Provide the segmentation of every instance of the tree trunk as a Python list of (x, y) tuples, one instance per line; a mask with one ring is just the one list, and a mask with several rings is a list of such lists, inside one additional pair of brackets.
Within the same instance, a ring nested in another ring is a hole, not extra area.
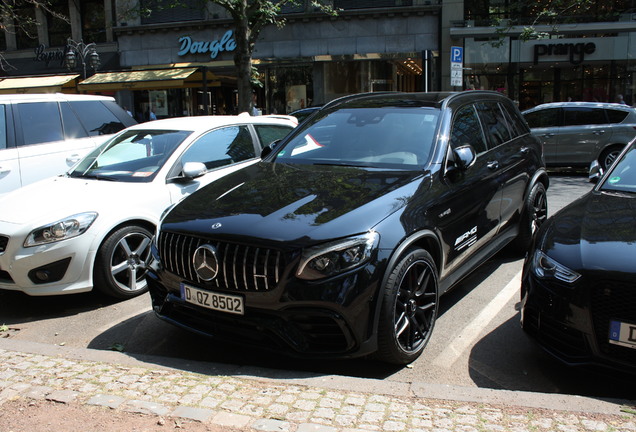
[(234, 61), (237, 71), (238, 107), (238, 113), (247, 112), (252, 113), (253, 104), (251, 79), (252, 59), (253, 45), (250, 41), (251, 30), (246, 18), (235, 23), (237, 24), (235, 35), (237, 46), (234, 57)]

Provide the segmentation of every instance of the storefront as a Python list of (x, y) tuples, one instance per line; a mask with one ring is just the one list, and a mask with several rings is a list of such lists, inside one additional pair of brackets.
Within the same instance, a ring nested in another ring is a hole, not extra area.
[[(634, 72), (636, 67), (636, 33), (627, 31), (609, 34), (600, 33), (601, 29), (636, 29), (636, 23), (621, 27), (621, 23), (578, 24), (578, 34), (568, 35), (564, 30), (558, 37), (526, 41), (510, 38), (501, 40), (484, 36), (464, 39), (465, 57), (464, 89), (480, 88), (499, 91), (505, 93), (518, 102), (521, 109), (526, 109), (542, 103), (557, 101), (587, 101), (618, 102), (621, 96), (628, 105), (636, 103), (636, 85)], [(589, 36), (580, 34), (586, 27), (589, 31)]]
[[(434, 90), (435, 53), (438, 46), (438, 17), (431, 11), (412, 14), (402, 14), (309, 21), (289, 20), (284, 28), (268, 27), (262, 31), (253, 54), (253, 62), (260, 76), (261, 87), (255, 87), (256, 106), (263, 113), (288, 113), (308, 106), (319, 105), (344, 95), (372, 91), (411, 91)], [(152, 30), (147, 26), (115, 28), (118, 37), (122, 67), (135, 71), (144, 70), (172, 70), (191, 67), (208, 78), (157, 81), (131, 86), (130, 82), (110, 80), (110, 89), (118, 89), (118, 99), (144, 113), (157, 106), (156, 99), (166, 100), (166, 105), (156, 117), (181, 115), (237, 113), (236, 75), (232, 60), (236, 46), (229, 22), (189, 28), (166, 25)], [(99, 74), (79, 86), (87, 90), (99, 90)]]

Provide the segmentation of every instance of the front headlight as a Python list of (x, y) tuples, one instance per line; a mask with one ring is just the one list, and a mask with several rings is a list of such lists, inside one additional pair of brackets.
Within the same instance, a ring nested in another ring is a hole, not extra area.
[(379, 234), (375, 232), (370, 232), (365, 234), (316, 246), (303, 250), (300, 262), (296, 276), (301, 279), (310, 280), (315, 280), (331, 276), (353, 268), (362, 264), (369, 260), (372, 251), (377, 245), (379, 238)]
[(31, 247), (55, 242), (76, 237), (84, 233), (92, 224), (98, 215), (96, 212), (85, 212), (87, 213), (76, 214), (38, 228), (32, 231), (26, 238), (24, 243), (24, 247)]
[(535, 275), (541, 278), (554, 278), (569, 283), (575, 282), (581, 275), (557, 262), (551, 258), (547, 256), (543, 251), (537, 250), (534, 255), (533, 260), (533, 268)]

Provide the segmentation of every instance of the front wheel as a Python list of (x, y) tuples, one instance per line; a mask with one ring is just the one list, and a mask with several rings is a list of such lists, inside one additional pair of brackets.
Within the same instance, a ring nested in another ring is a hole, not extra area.
[(379, 360), (395, 364), (409, 364), (418, 358), (427, 344), (431, 336), (438, 312), (438, 279), (437, 270), (433, 259), (429, 253), (422, 249), (412, 249), (404, 255), (391, 270), (384, 289), (378, 329), (378, 349), (377, 356)]
[(106, 295), (121, 299), (132, 298), (147, 291), (147, 284), (145, 278), (147, 268), (146, 264), (151, 254), (150, 246), (152, 234), (146, 228), (136, 225), (123, 227), (113, 232), (104, 240), (97, 253), (93, 275), (94, 287)]

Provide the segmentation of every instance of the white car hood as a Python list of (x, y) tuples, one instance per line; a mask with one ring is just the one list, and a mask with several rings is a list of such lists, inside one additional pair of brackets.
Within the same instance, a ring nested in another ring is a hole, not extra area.
[[(100, 212), (114, 206), (125, 209), (132, 202), (138, 203), (147, 196), (150, 188), (148, 183), (133, 183), (60, 177), (54, 177), (28, 185), (3, 196), (0, 200), (0, 221), (17, 224), (35, 223), (42, 221), (51, 222), (78, 213), (90, 211)], [(156, 197), (153, 201), (160, 201), (161, 197)]]

